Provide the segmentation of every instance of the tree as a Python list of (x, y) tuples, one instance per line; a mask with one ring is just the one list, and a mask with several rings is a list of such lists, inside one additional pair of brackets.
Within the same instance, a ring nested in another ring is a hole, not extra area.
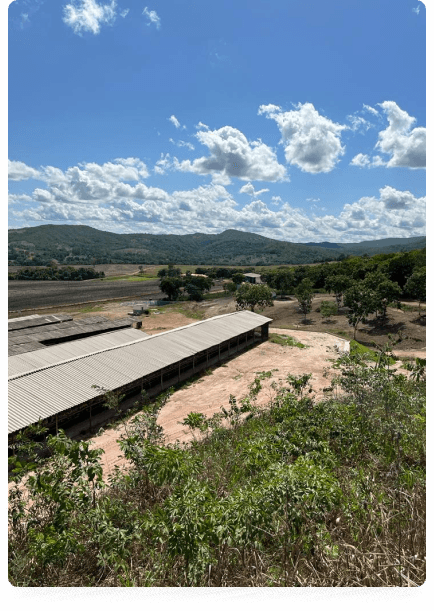
[(401, 290), (399, 284), (390, 280), (386, 275), (378, 271), (367, 274), (363, 283), (368, 288), (374, 291), (378, 298), (378, 308), (383, 316), (385, 317), (387, 312), (387, 305), (398, 298), (401, 293)]
[(208, 277), (197, 276), (193, 276), (187, 272), (186, 277), (184, 283), (185, 290), (188, 294), (190, 298), (195, 301), (203, 301), (203, 295), (205, 292), (209, 292), (214, 283), (212, 279)]
[(232, 280), (236, 285), (243, 283), (245, 279), (244, 276), (244, 274), (240, 272), (235, 272), (232, 276)]
[(294, 273), (292, 268), (287, 268), (285, 269), (278, 269), (273, 275), (270, 285), (271, 287), (276, 289), (276, 292), (281, 295), (289, 293), (293, 286), (294, 282)]
[(241, 285), (239, 289), (235, 294), (236, 306), (237, 310), (241, 310), (249, 308), (253, 311), (256, 306), (263, 308), (267, 306), (273, 306), (272, 292), (270, 288), (263, 284), (257, 284), (259, 285), (245, 283)]
[(237, 285), (233, 282), (225, 282), (223, 286), (225, 293), (227, 293), (231, 295), (235, 293), (237, 289)]
[(157, 274), (160, 278), (169, 277), (181, 277), (181, 269), (179, 268), (175, 268), (173, 264), (168, 264), (168, 268), (163, 268), (158, 271)]
[(328, 322), (330, 321), (331, 316), (336, 315), (337, 315), (338, 311), (338, 307), (336, 303), (329, 301), (324, 301), (326, 300), (322, 301), (321, 300), (320, 308), (320, 312), (322, 317)]
[(421, 303), (426, 301), (426, 268), (420, 268), (411, 275), (407, 281), (404, 287), (404, 291), (408, 294), (413, 298), (417, 299), (419, 303), (419, 312)]
[(163, 277), (160, 281), (160, 290), (164, 293), (166, 293), (170, 300), (175, 300), (179, 297), (183, 283), (182, 279), (177, 277)]
[(353, 280), (349, 277), (341, 274), (328, 277), (325, 282), (325, 288), (329, 293), (333, 293), (335, 298), (338, 309), (342, 306), (342, 301), (344, 292), (353, 284)]
[(378, 296), (373, 290), (369, 288), (362, 282), (360, 282), (350, 287), (344, 294), (344, 305), (350, 309), (350, 312), (347, 317), (349, 324), (354, 327), (354, 340), (356, 337), (356, 332), (358, 324), (366, 321), (368, 315), (375, 312), (378, 308)]
[(313, 286), (310, 280), (304, 278), (297, 287), (295, 291), (295, 295), (300, 307), (300, 308), (304, 315), (304, 320), (306, 320), (307, 314), (311, 311), (312, 307), (313, 294)]

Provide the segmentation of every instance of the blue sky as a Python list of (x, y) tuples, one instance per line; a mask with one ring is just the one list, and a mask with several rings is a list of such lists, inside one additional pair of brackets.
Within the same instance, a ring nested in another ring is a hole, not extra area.
[(118, 233), (216, 233), (233, 228), (293, 242), (324, 241), (349, 242), (392, 237), (425, 235), (425, 28), (425, 6), (417, 0), (221, 0), (214, 2), (199, 0), (16, 0), (9, 6), (9, 228), (47, 224), (83, 224)]

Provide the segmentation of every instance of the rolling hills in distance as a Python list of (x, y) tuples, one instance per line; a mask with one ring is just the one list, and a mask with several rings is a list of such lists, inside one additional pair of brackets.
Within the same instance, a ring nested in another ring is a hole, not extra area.
[(151, 265), (173, 263), (192, 265), (263, 265), (302, 264), (338, 260), (350, 255), (390, 253), (426, 248), (426, 236), (406, 238), (390, 238), (352, 243), (294, 243), (267, 238), (256, 234), (230, 229), (218, 234), (156, 235), (139, 233), (133, 234), (119, 234), (95, 229), (85, 225), (48, 225), (8, 230), (8, 257), (10, 265), (47, 265), (53, 260), (62, 265), (124, 263)]

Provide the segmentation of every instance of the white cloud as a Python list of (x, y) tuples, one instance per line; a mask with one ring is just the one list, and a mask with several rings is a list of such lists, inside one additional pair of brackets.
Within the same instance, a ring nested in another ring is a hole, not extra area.
[(245, 193), (251, 196), (252, 197), (256, 197), (263, 193), (267, 192), (270, 190), (268, 189), (263, 189), (256, 191), (255, 190), (253, 185), (250, 182), (245, 185), (239, 190), (239, 193)]
[(217, 130), (199, 132), (195, 135), (201, 143), (208, 147), (211, 156), (198, 158), (192, 161), (188, 160), (176, 164), (176, 168), (181, 171), (192, 172), (198, 174), (211, 174), (214, 180), (223, 180), (227, 182), (230, 178), (235, 177), (245, 181), (254, 180), (281, 181), (287, 179), (285, 167), (278, 163), (276, 156), (271, 148), (259, 141), (249, 142), (243, 133), (232, 127), (226, 126)]
[(205, 124), (200, 121), (199, 122), (195, 127), (195, 128), (199, 130), (200, 129), (204, 129), (208, 130), (209, 128), (209, 126)]
[(170, 158), (170, 156), (167, 152), (164, 156), (161, 152), (160, 160), (156, 162), (153, 169), (154, 173), (161, 174), (161, 175), (166, 173), (166, 171), (170, 169), (173, 165)]
[(351, 125), (350, 129), (355, 132), (359, 132), (364, 133), (368, 130), (375, 126), (373, 124), (357, 114), (353, 114), (346, 117), (348, 121), (349, 121)]
[(340, 139), (341, 131), (347, 129), (347, 126), (338, 124), (319, 114), (311, 102), (303, 104), (299, 103), (293, 111), (283, 112), (280, 107), (271, 104), (259, 106), (258, 114), (264, 114), (269, 118), (276, 121), (282, 136), (281, 143), (285, 148), (285, 156), (288, 163), (298, 166), (302, 171), (312, 173), (329, 172), (335, 167), (345, 150)]
[(416, 119), (403, 110), (394, 101), (386, 101), (379, 105), (383, 110), (387, 116), (389, 124), (387, 128), (379, 133), (378, 140), (376, 147), (384, 153), (391, 155), (391, 157), (387, 163), (387, 167), (395, 167), (424, 168), (426, 164), (426, 127), (417, 127), (411, 128), (416, 121)]
[(99, 34), (101, 25), (113, 25), (117, 15), (116, 8), (116, 0), (112, 0), (109, 4), (100, 4), (95, 0), (72, 0), (70, 4), (63, 6), (63, 19), (64, 23), (72, 28), (75, 34), (82, 35), (83, 30), (95, 34)]
[(378, 112), (375, 108), (374, 108), (368, 105), (364, 104), (363, 103), (363, 108), (369, 112), (377, 117), (380, 116), (379, 110)]
[(143, 14), (150, 20), (147, 24), (149, 27), (151, 24), (155, 24), (156, 28), (160, 29), (161, 24), (161, 20), (157, 13), (153, 10), (149, 10), (146, 6), (142, 14)]
[(173, 144), (178, 147), (185, 147), (190, 149), (191, 150), (195, 150), (195, 148), (193, 144), (180, 140), (179, 139), (176, 143), (172, 138), (169, 138), (169, 141)]
[(128, 14), (130, 9), (128, 8), (120, 12), (120, 16), (121, 18), (125, 18)]
[(387, 165), (385, 161), (381, 157), (377, 155), (371, 159), (368, 155), (359, 153), (351, 160), (350, 165), (358, 166), (362, 168), (365, 167), (370, 167), (368, 168), (383, 166)]
[[(417, 197), (408, 191), (400, 191), (390, 186), (384, 186), (377, 197), (364, 197), (353, 203), (346, 204), (339, 214), (318, 216), (293, 207), (279, 196), (271, 196), (271, 204), (278, 209), (270, 209), (247, 184), (243, 192), (251, 194), (255, 199), (242, 208), (222, 184), (211, 183), (194, 189), (169, 192), (163, 189), (145, 185), (140, 179), (140, 160), (129, 158), (103, 164), (87, 163), (67, 168), (65, 172), (48, 165), (40, 171), (46, 185), (42, 188), (34, 189), (32, 194), (10, 194), (10, 220), (18, 226), (31, 223), (54, 222), (82, 223), (117, 232), (182, 233), (215, 233), (231, 227), (289, 241), (321, 241), (326, 240), (343, 242), (416, 235), (423, 235), (425, 230), (425, 197)], [(161, 157), (159, 167), (173, 163), (167, 155)], [(136, 171), (138, 180), (132, 181), (130, 171)]]
[(320, 200), (320, 198), (307, 198), (306, 201), (313, 202), (319, 202)]
[(35, 179), (39, 178), (40, 172), (32, 167), (28, 166), (24, 163), (19, 161), (12, 161), (8, 160), (8, 179), (14, 181), (20, 181), (30, 179), (32, 178)]
[[(178, 120), (174, 115), (171, 115), (168, 119), (178, 130), (181, 126), (181, 124)], [(183, 129), (187, 128), (186, 127), (184, 124)]]
[(417, 13), (415, 14), (419, 15), (420, 9), (420, 7), (418, 6), (414, 8), (412, 8), (412, 12)]

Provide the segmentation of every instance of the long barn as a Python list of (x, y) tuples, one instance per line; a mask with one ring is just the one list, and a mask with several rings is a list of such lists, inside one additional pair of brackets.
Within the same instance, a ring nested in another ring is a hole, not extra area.
[(242, 311), (214, 317), (153, 336), (141, 336), (131, 340), (124, 334), (115, 345), (108, 345), (104, 335), (95, 337), (80, 350), (68, 351), (68, 344), (63, 344), (63, 349), (51, 349), (50, 354), (43, 354), (49, 349), (34, 351), (32, 360), (23, 356), (9, 357), (10, 367), (8, 381), (9, 403), (8, 432), (11, 440), (19, 430), (40, 421), (51, 430), (56, 430), (59, 426), (102, 409), (103, 399), (100, 389), (119, 392), (128, 396), (145, 390), (149, 396), (153, 396), (201, 371), (234, 355), (249, 346), (267, 339), (270, 319), (249, 311)]

